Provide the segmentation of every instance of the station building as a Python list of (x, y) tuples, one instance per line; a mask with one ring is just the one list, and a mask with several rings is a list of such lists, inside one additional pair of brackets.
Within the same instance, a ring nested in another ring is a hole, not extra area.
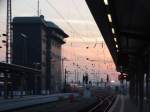
[[(40, 77), (36, 77), (36, 81), (38, 86), (38, 90), (43, 94), (56, 92), (60, 92), (62, 88), (62, 77), (61, 56), (61, 46), (65, 43), (64, 38), (67, 38), (68, 36), (66, 33), (55, 24), (53, 22), (47, 21), (44, 19), (44, 15), (39, 17), (15, 17), (13, 20), (13, 46), (12, 63), (15, 64), (36, 69), (41, 70), (41, 74)], [(27, 90), (30, 90), (31, 87), (34, 86), (32, 78), (26, 78), (25, 81)]]

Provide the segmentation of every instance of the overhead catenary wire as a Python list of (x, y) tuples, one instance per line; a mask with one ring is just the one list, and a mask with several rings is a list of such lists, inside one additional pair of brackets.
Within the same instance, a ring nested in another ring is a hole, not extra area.
[[(60, 14), (62, 13), (58, 13), (60, 12), (47, 0), (46, 0), (51, 7), (52, 8), (56, 11), (54, 12), (58, 12), (57, 13), (66, 23), (74, 32), (76, 32), (77, 35), (79, 33), (75, 31), (75, 30), (70, 23), (65, 20), (65, 18)], [(74, 54), (75, 56), (77, 55), (75, 54)]]
[(52, 3), (48, 0), (45, 0), (50, 7), (64, 20), (64, 22), (66, 22), (66, 24), (67, 24), (69, 28), (71, 28), (74, 33), (78, 34), (78, 35), (80, 38), (81, 39), (84, 41), (85, 41), (83, 37), (81, 37), (80, 33), (77, 32), (70, 23), (70, 22), (67, 21), (66, 20), (62, 14), (52, 5), (54, 4), (50, 4)]
[[(77, 4), (75, 0), (72, 0), (73, 3), (76, 10), (80, 17), (84, 20), (87, 20), (85, 18), (87, 17), (83, 16), (85, 14), (81, 14), (81, 13)], [(89, 30), (89, 27), (87, 23), (85, 25), (85, 29), (88, 30)], [(92, 36), (90, 33), (91, 37), (93, 37), (93, 33)], [(89, 44), (88, 47), (85, 48), (89, 48)]]
[[(73, 3), (76, 10), (78, 14), (82, 19), (83, 20), (87, 21), (86, 20), (84, 16), (83, 15), (85, 14), (81, 14), (81, 11), (80, 11), (78, 6), (76, 2), (74, 1), (76, 0), (72, 0)], [(89, 27), (87, 23), (85, 25), (85, 29), (87, 29), (88, 31)]]
[[(26, 5), (25, 6), (26, 6), (26, 8), (30, 8), (31, 10), (33, 10), (35, 13), (34, 13), (34, 16), (38, 14), (36, 14), (37, 13), (37, 8), (33, 7), (32, 4), (30, 3), (31, 2), (31, 0), (30, 1), (29, 0), (25, 0), (23, 1), (23, 4), (25, 3)], [(13, 0), (12, 5), (15, 4), (15, 2), (17, 2), (17, 0)], [(15, 11), (16, 7), (14, 7), (14, 9), (13, 9)], [(34, 11), (34, 10), (36, 10)], [(35, 11), (36, 11), (36, 12)]]

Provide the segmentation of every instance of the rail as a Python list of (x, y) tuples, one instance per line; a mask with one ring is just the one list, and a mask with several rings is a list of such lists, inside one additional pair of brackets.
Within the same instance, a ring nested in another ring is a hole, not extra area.
[(102, 100), (87, 112), (107, 112), (110, 108), (112, 104), (116, 97), (116, 95), (110, 95), (108, 96), (104, 96), (102, 97), (101, 95), (100, 100)]

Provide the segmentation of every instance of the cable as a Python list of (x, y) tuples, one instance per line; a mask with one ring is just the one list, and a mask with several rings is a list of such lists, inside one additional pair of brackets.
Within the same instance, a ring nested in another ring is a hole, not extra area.
[[(83, 15), (85, 14), (81, 14), (76, 2), (73, 0), (72, 1), (76, 10), (80, 17), (82, 17), (83, 20), (86, 20), (84, 16)], [(89, 30), (89, 27), (87, 23), (86, 22), (85, 29)], [(92, 34), (92, 36), (93, 36), (93, 35)], [(88, 44), (88, 46), (89, 46), (89, 45)]]
[[(82, 17), (83, 20), (86, 20), (82, 14), (81, 14), (79, 9), (75, 1), (73, 0), (72, 1), (76, 10), (80, 17)], [(88, 25), (86, 23), (85, 29), (89, 29)]]
[[(83, 16), (84, 14), (81, 14), (79, 9), (77, 3), (75, 2), (75, 0), (72, 0), (73, 3), (74, 4), (75, 9), (76, 9), (77, 13), (80, 15), (80, 17), (82, 17), (83, 20), (86, 20), (85, 17)], [(88, 24), (85, 25), (85, 29), (87, 29), (88, 32), (89, 28)], [(95, 48), (97, 44), (97, 39), (96, 39), (96, 43), (95, 43), (93, 48)], [(91, 37), (94, 37), (94, 35), (92, 33), (90, 34), (91, 35)], [(88, 45), (89, 46), (89, 45)], [(88, 48), (89, 48), (89, 47)]]
[(53, 7), (53, 11), (54, 9), (55, 11), (66, 23), (72, 30), (73, 31), (77, 34), (78, 34), (78, 35), (80, 38), (81, 39), (84, 41), (85, 41), (80, 35), (73, 27), (70, 23), (71, 22), (66, 21), (66, 20), (60, 12), (49, 2), (51, 1), (45, 0), (52, 9)]

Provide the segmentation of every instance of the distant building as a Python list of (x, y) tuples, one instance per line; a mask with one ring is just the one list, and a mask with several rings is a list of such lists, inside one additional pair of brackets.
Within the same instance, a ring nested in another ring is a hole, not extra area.
[[(55, 24), (51, 22), (47, 21), (44, 20), (44, 16), (40, 16), (42, 17), (15, 17), (13, 20), (13, 57), (12, 62), (15, 64), (22, 65), (28, 67), (34, 68), (41, 69), (42, 73), (40, 77), (39, 76), (37, 81), (40, 86), (41, 87), (37, 87), (43, 92), (41, 93), (52, 92), (59, 92), (61, 89), (61, 75), (62, 71), (61, 64), (61, 45), (65, 43), (63, 39), (68, 37), (69, 36)], [(33, 80), (28, 79), (27, 81), (29, 85), (28, 85), (30, 88), (32, 81)]]

